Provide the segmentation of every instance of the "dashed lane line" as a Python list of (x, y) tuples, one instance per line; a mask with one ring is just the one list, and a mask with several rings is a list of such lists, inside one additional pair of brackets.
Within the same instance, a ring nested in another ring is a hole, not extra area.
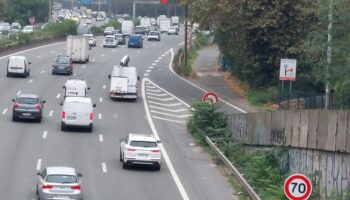
[(2, 115), (5, 115), (8, 110), (9, 109), (5, 108), (2, 113)]
[(40, 171), (41, 167), (42, 160), (40, 157), (37, 162), (36, 169), (38, 171)]
[(151, 116), (155, 119), (166, 121), (178, 123), (183, 124), (183, 125), (187, 123), (186, 122), (175, 120), (165, 118), (156, 116)]
[(152, 66), (156, 66), (158, 64), (156, 63), (152, 63)]
[(160, 60), (164, 57), (161, 56), (157, 58), (159, 59), (157, 60)]
[(102, 104), (103, 99), (101, 96), (99, 99), (100, 104), (101, 102)]
[(18, 90), (17, 95), (21, 94), (21, 91), (19, 91)]
[(155, 66), (150, 66), (149, 69), (153, 69), (154, 67)]
[(43, 70), (40, 72), (41, 74), (45, 73), (45, 70)]
[(156, 63), (157, 63), (160, 61), (158, 60), (153, 61)]
[(56, 96), (56, 99), (60, 98), (61, 94), (59, 92)]
[(53, 116), (53, 112), (55, 111), (51, 110), (49, 113), (49, 117), (52, 117)]
[(45, 139), (47, 138), (48, 131), (44, 131), (43, 134), (42, 138)]
[(106, 85), (102, 85), (104, 86), (101, 88), (106, 89)]
[(33, 82), (34, 80), (35, 79), (30, 79), (28, 82), (29, 84)]
[(106, 163), (102, 162), (102, 169), (103, 173), (107, 173), (107, 167)]
[(101, 134), (99, 134), (99, 141), (102, 142), (103, 142), (103, 135)]
[(102, 114), (98, 114), (98, 119), (102, 120), (100, 119), (102, 119)]
[(148, 71), (148, 73), (152, 71), (153, 70), (148, 70), (150, 69), (146, 70), (147, 73)]

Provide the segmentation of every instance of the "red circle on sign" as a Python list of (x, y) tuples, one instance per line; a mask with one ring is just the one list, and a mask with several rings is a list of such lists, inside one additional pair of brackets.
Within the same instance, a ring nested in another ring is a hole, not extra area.
[[(207, 102), (205, 101), (212, 100), (210, 101), (214, 104), (217, 104), (219, 101), (219, 99), (217, 95), (213, 92), (208, 92), (204, 94), (202, 98), (202, 102)], [(213, 98), (215, 99), (212, 99)]]
[[(285, 194), (289, 199), (294, 200), (306, 200), (311, 194), (312, 190), (312, 186), (310, 181), (305, 175), (299, 174), (294, 174), (290, 176), (286, 179), (284, 186), (284, 190)], [(299, 179), (301, 180), (306, 184), (307, 190), (303, 196), (299, 197), (295, 197), (289, 190), (289, 186), (293, 180), (297, 180), (295, 179)]]

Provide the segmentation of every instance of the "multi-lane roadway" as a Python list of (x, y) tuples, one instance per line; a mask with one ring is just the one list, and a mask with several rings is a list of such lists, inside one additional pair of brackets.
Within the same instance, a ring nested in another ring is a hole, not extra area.
[[(88, 84), (91, 88), (89, 95), (97, 105), (95, 109), (94, 133), (79, 131), (72, 131), (62, 132), (60, 128), (61, 108), (60, 104), (63, 100), (63, 86), (68, 76), (52, 76), (51, 71), (52, 62), (55, 55), (65, 53), (66, 42), (60, 42), (16, 53), (18, 55), (24, 55), (31, 63), (31, 75), (27, 78), (6, 78), (6, 65), (9, 55), (0, 56), (0, 66), (4, 69), (0, 71), (0, 126), (1, 130), (0, 149), (0, 177), (2, 181), (0, 189), (0, 199), (16, 200), (37, 199), (35, 192), (36, 171), (48, 166), (68, 166), (75, 167), (82, 175), (84, 199), (99, 200), (115, 200), (119, 199), (140, 200), (178, 200), (182, 199), (201, 200), (217, 200), (236, 199), (226, 180), (210, 157), (199, 147), (195, 143), (186, 130), (186, 121), (190, 114), (190, 105), (201, 98), (203, 91), (178, 77), (168, 68), (176, 50), (182, 45), (183, 32), (178, 36), (172, 36), (162, 35), (162, 42), (149, 42), (145, 40), (143, 49), (129, 49), (124, 46), (116, 48), (101, 48), (103, 37), (97, 37), (97, 47), (93, 47), (90, 53), (90, 62), (85, 64), (74, 64), (74, 76), (86, 79)], [(153, 133), (162, 140), (163, 160), (162, 170), (158, 171), (145, 167), (136, 167), (124, 171), (119, 160), (119, 139), (130, 132), (137, 133)], [(130, 65), (136, 66), (141, 78), (139, 84), (139, 97), (137, 101), (114, 101), (109, 99), (109, 81), (108, 76), (111, 72), (113, 65), (118, 64), (124, 55), (131, 55)], [(12, 122), (12, 105), (11, 101), (18, 93), (32, 93), (40, 95), (46, 102), (44, 109), (44, 117), (42, 123), (26, 122)], [(222, 104), (222, 109), (240, 112), (229, 105)]]

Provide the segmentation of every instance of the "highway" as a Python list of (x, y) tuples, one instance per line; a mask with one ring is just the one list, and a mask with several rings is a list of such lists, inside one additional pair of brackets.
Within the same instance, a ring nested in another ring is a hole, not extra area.
[[(178, 200), (182, 199), (201, 200), (217, 200), (236, 199), (225, 177), (221, 174), (209, 155), (196, 145), (194, 140), (186, 131), (186, 120), (191, 115), (189, 106), (201, 98), (203, 91), (181, 79), (169, 70), (169, 63), (183, 40), (183, 32), (178, 36), (162, 35), (162, 42), (149, 42), (145, 40), (144, 49), (129, 49), (124, 46), (120, 46), (115, 49), (101, 47), (103, 37), (97, 37), (97, 47), (93, 47), (90, 53), (90, 62), (85, 64), (74, 64), (74, 76), (86, 79), (88, 84), (91, 88), (89, 95), (97, 105), (95, 109), (94, 131), (90, 133), (78, 130), (64, 132), (60, 131), (61, 104), (63, 100), (63, 91), (62, 87), (69, 76), (51, 76), (51, 67), (55, 54), (65, 54), (66, 42), (61, 42), (17, 53), (26, 56), (31, 63), (31, 75), (27, 78), (6, 78), (6, 66), (8, 55), (0, 57), (0, 89), (1, 93), (0, 104), (0, 125), (1, 129), (0, 152), (0, 179), (2, 183), (0, 189), (1, 199), (16, 200), (36, 199), (35, 189), (36, 171), (48, 166), (69, 166), (74, 167), (82, 174), (84, 199), (89, 200), (115, 200), (119, 199), (142, 200)], [(147, 167), (133, 167), (124, 171), (119, 160), (119, 139), (130, 132), (137, 133), (153, 133), (162, 140), (162, 148), (164, 157), (161, 170), (157, 171)], [(139, 97), (137, 101), (114, 101), (109, 99), (109, 80), (107, 76), (111, 73), (113, 65), (118, 64), (124, 55), (131, 55), (130, 65), (137, 67), (140, 76), (139, 89)], [(44, 109), (44, 118), (42, 123), (26, 122), (12, 122), (12, 100), (18, 93), (32, 93), (40, 95), (46, 102)], [(241, 112), (230, 105), (222, 104), (221, 109), (233, 112)]]

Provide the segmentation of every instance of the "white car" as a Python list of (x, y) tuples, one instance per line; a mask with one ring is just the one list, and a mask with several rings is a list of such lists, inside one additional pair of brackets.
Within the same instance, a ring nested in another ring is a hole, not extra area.
[(83, 38), (84, 37), (88, 38), (89, 42), (89, 46), (91, 47), (96, 46), (96, 40), (93, 34), (83, 34)]
[(118, 42), (115, 37), (114, 35), (106, 35), (106, 36), (103, 42), (103, 47), (111, 47), (115, 48), (118, 47)]
[(129, 168), (127, 166), (140, 164), (145, 165), (149, 165), (153, 166), (156, 170), (160, 170), (161, 166), (161, 159), (162, 155), (159, 146), (160, 141), (155, 139), (153, 135), (137, 134), (130, 133), (127, 137), (121, 139), (120, 148), (120, 160), (124, 169)]
[(17, 75), (27, 77), (30, 75), (30, 67), (28, 66), (32, 63), (27, 61), (26, 57), (22, 56), (10, 56), (7, 63), (7, 77), (13, 76)]
[(170, 35), (178, 35), (178, 31), (177, 27), (170, 27), (168, 30), (167, 34)]
[(24, 33), (30, 33), (34, 32), (34, 26), (28, 25), (24, 27), (22, 31)]
[(93, 101), (88, 97), (66, 97), (63, 104), (62, 105), (63, 107), (61, 115), (61, 130), (64, 131), (69, 127), (72, 127), (87, 128), (88, 132), (92, 132), (93, 130), (93, 125), (94, 117), (93, 108), (97, 106), (91, 102)]
[(153, 40), (160, 41), (161, 40), (160, 36), (160, 32), (156, 31), (151, 31), (148, 33), (147, 40), (149, 41)]

